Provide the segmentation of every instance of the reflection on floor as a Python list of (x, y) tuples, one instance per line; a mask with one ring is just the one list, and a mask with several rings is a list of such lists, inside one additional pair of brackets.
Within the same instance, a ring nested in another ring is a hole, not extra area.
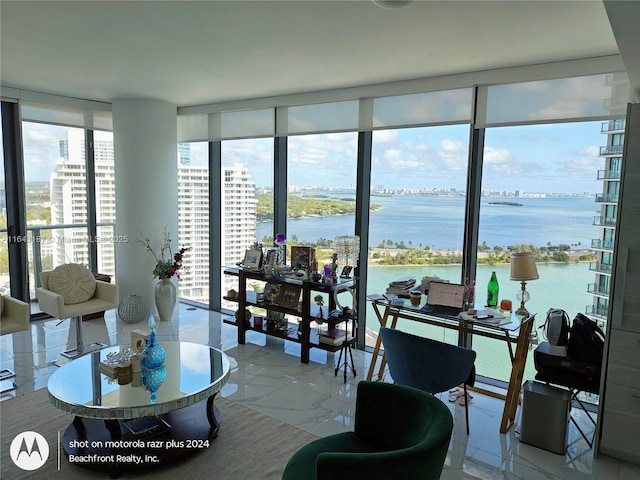
[[(300, 345), (249, 331), (246, 345), (237, 345), (235, 327), (222, 322), (219, 314), (181, 304), (171, 322), (158, 322), (157, 339), (176, 339), (209, 344), (222, 349), (230, 358), (232, 366), (231, 378), (222, 391), (222, 396), (320, 436), (353, 429), (356, 385), (367, 372), (371, 354), (354, 350), (357, 378), (350, 374), (347, 383), (343, 384), (342, 373), (333, 376), (338, 355), (312, 348), (310, 364), (305, 365), (299, 362)], [(439, 396), (454, 414), (455, 427), (442, 479), (589, 479), (626, 480), (640, 477), (640, 468), (602, 455), (594, 460), (592, 451), (574, 426), (570, 423), (569, 444), (565, 455), (554, 454), (520, 442), (517, 427), (504, 434), (498, 432), (504, 402), (475, 392), (470, 405), (470, 435), (466, 434), (463, 406), (448, 401), (449, 393), (444, 393)], [(75, 344), (74, 328), (69, 329), (69, 321), (50, 320), (33, 323), (30, 331), (0, 337), (0, 368), (14, 370), (16, 375), (12, 380), (19, 388), (0, 394), (1, 401), (39, 389), (46, 388), (49, 375), (57, 368), (52, 362), (61, 362), (60, 353)], [(145, 324), (130, 325), (116, 319), (115, 311), (109, 311), (105, 318), (84, 322), (84, 338), (86, 343), (100, 341), (109, 345), (128, 344), (131, 329), (145, 329)], [(593, 427), (582, 411), (574, 409), (574, 415), (588, 435), (593, 433)]]

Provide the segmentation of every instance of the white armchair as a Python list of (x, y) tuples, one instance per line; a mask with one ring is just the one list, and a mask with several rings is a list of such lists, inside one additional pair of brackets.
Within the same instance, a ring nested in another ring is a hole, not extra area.
[(2, 303), (0, 318), (0, 335), (15, 333), (21, 331), (25, 331), (29, 330), (30, 312), (30, 308), (28, 304), (12, 297), (8, 296), (3, 296), (0, 300)]
[(74, 358), (107, 346), (101, 343), (95, 343), (88, 346), (84, 346), (82, 330), (82, 316), (110, 309), (116, 308), (118, 295), (117, 285), (95, 280), (92, 273), (83, 265), (75, 264), (64, 264), (51, 271), (43, 271), (40, 275), (42, 286), (36, 289), (37, 297), (41, 310), (55, 318), (65, 319), (71, 317), (75, 318), (77, 345), (75, 349), (65, 351), (61, 354), (68, 358)]

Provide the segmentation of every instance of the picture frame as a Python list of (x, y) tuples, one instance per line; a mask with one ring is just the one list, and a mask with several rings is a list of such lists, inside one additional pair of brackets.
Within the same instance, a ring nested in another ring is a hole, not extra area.
[(278, 254), (278, 249), (274, 247), (269, 247), (271, 248), (267, 248), (265, 255), (264, 264), (265, 266), (270, 265), (268, 266), (273, 266), (276, 262), (277, 252)]
[(243, 262), (243, 267), (249, 269), (258, 270), (261, 268), (262, 258), (263, 254), (261, 249), (250, 248), (246, 250), (245, 255)]
[(277, 303), (280, 306), (293, 309), (297, 309), (299, 302), (301, 290), (301, 287), (296, 285), (285, 285), (287, 284), (281, 286)]
[(310, 266), (312, 262), (315, 258), (315, 250), (313, 247), (305, 246), (291, 246), (291, 265), (292, 269), (297, 270), (306, 270)]
[(354, 267), (350, 266), (346, 265), (348, 266), (344, 266), (340, 275), (341, 278), (350, 278), (351, 272), (353, 268)]
[(280, 293), (280, 283), (268, 282), (264, 288), (264, 293), (263, 297), (265, 302), (274, 303), (278, 300)]
[(278, 322), (282, 323), (285, 319), (285, 315), (284, 313), (271, 310), (268, 310), (266, 318), (267, 321), (276, 322)]
[(266, 327), (267, 331), (272, 331), (280, 330), (287, 320), (284, 313), (271, 310), (268, 310), (266, 318)]

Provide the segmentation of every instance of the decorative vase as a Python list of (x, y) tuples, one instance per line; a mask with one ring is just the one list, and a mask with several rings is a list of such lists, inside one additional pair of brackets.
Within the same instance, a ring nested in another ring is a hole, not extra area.
[(143, 383), (146, 387), (150, 394), (150, 403), (155, 404), (157, 391), (166, 379), (166, 368), (163, 364), (162, 366), (152, 369), (142, 368), (142, 375)]
[(277, 265), (282, 265), (286, 264), (286, 244), (285, 240), (280, 241), (282, 242), (277, 242), (275, 243), (276, 249), (276, 254), (274, 262)]
[(133, 294), (127, 296), (122, 299), (118, 306), (118, 315), (124, 322), (132, 324), (140, 322), (146, 318), (148, 311), (146, 301), (141, 296)]
[(161, 321), (170, 321), (176, 302), (176, 287), (169, 278), (166, 279), (161, 279), (157, 284), (155, 288), (155, 303), (158, 311), (159, 317)]
[(157, 368), (163, 365), (166, 358), (166, 352), (164, 348), (156, 339), (155, 330), (156, 322), (151, 312), (149, 315), (148, 325), (150, 330), (149, 341), (141, 353), (140, 360), (142, 369), (149, 369), (149, 370)]

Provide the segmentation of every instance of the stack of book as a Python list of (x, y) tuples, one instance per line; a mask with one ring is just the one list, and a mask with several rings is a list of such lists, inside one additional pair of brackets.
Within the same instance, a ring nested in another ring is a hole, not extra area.
[(99, 371), (104, 374), (113, 379), (117, 378), (118, 376), (118, 365), (111, 365), (105, 362), (101, 361), (99, 364)]
[(403, 277), (398, 279), (391, 282), (386, 290), (386, 294), (393, 295), (403, 298), (409, 298), (410, 294), (410, 291), (414, 289), (416, 284), (416, 279), (413, 277)]
[(319, 342), (322, 343), (332, 345), (339, 345), (346, 340), (346, 336), (347, 332), (343, 329), (335, 328), (337, 329), (325, 330), (321, 330), (319, 333)]

